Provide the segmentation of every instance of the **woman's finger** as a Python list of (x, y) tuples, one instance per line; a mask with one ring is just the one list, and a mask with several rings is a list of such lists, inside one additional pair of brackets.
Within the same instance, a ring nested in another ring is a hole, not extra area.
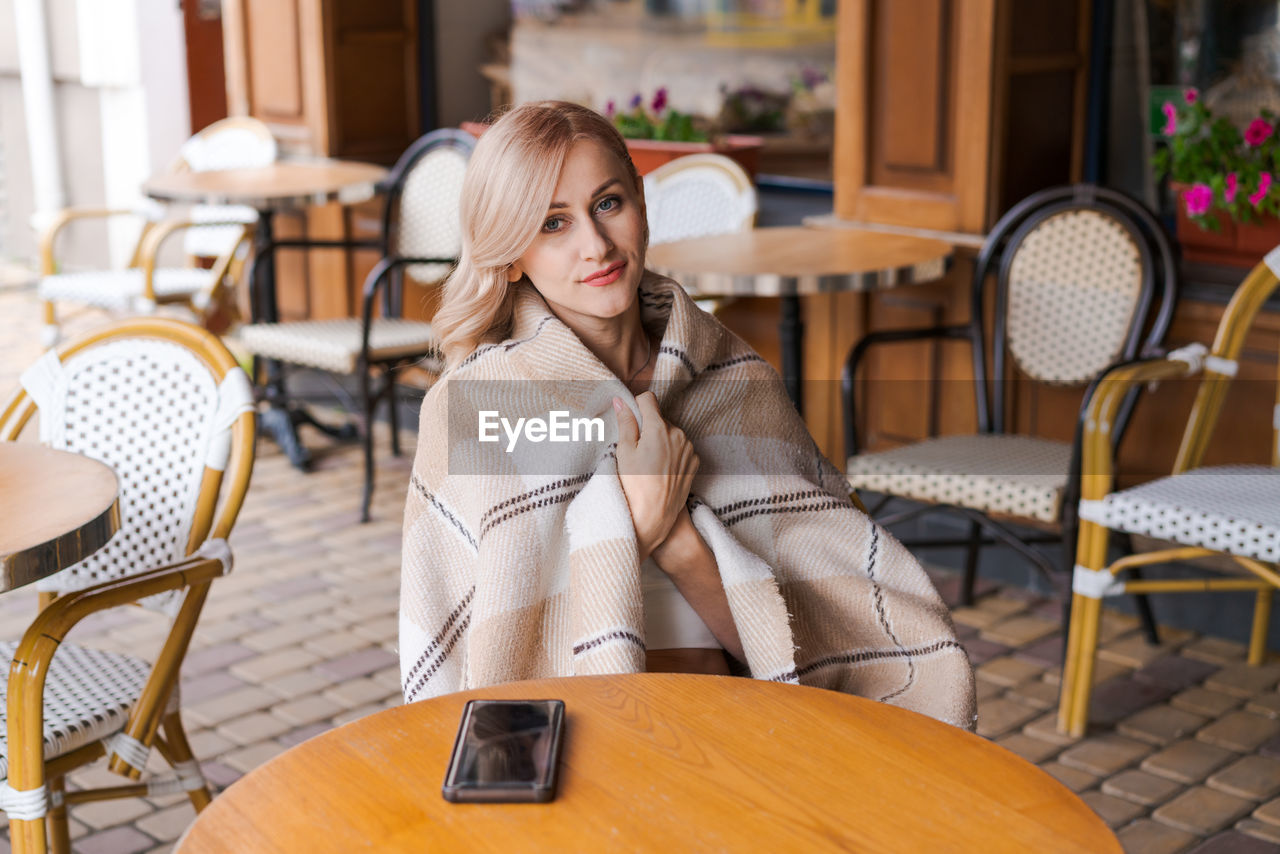
[(634, 446), (638, 439), (639, 430), (636, 420), (629, 407), (618, 398), (614, 396), (613, 405), (617, 422), (619, 442), (620, 445)]

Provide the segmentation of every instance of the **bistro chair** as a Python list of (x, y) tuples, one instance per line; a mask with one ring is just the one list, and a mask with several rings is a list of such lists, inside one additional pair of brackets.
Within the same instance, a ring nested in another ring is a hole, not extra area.
[[(37, 413), (40, 440), (51, 447), (80, 453), (111, 465), (120, 480), (120, 529), (107, 545), (83, 561), (39, 583), (43, 608), (19, 642), (2, 645), (10, 661), (0, 747), (0, 805), (8, 814), (14, 851), (44, 851), (47, 818), (53, 850), (68, 851), (67, 806), (107, 798), (186, 794), (198, 812), (210, 802), (210, 792), (188, 744), (179, 712), (178, 674), (212, 581), (231, 569), (228, 538), (247, 490), (254, 458), (255, 415), (249, 379), (215, 335), (193, 325), (163, 317), (127, 320), (48, 352), (21, 375), (21, 388), (0, 413), (0, 440), (14, 441)], [(125, 604), (137, 604), (173, 619), (155, 661), (63, 643), (69, 630), (87, 616)], [(123, 785), (85, 791), (65, 792), (65, 774), (105, 756), (110, 770), (128, 779)], [(152, 749), (158, 750), (173, 772), (142, 781)]]
[[(152, 314), (158, 305), (183, 304), (200, 320), (218, 310), (235, 310), (230, 285), (238, 280), (251, 243), (252, 230), (258, 214), (252, 209), (239, 206), (194, 206), (186, 218), (166, 218), (164, 207), (154, 203), (134, 209), (69, 208), (58, 213), (40, 237), (41, 277), (37, 291), (44, 303), (45, 325), (43, 344), (54, 347), (60, 336), (56, 305), (61, 302), (92, 305), (120, 314)], [(216, 122), (187, 140), (171, 170), (176, 171), (200, 171), (267, 166), (276, 161), (277, 145), (266, 126), (254, 118), (236, 117)], [(55, 255), (56, 240), (72, 222), (122, 216), (141, 217), (145, 223), (125, 269), (66, 272)], [(168, 239), (181, 232), (188, 263), (181, 267), (158, 267), (158, 253)], [(196, 264), (198, 258), (215, 259), (208, 269)]]
[[(706, 153), (688, 155), (672, 160), (643, 177), (650, 246), (684, 239), (750, 230), (754, 225), (758, 208), (757, 191), (751, 179), (738, 163), (723, 155)], [(695, 300), (699, 307), (713, 313), (729, 302), (723, 298)]]
[[(966, 547), (961, 603), (971, 605), (980, 548), (995, 544), (1008, 545), (1040, 572), (1054, 589), (1061, 574), (1032, 544), (1061, 542), (1071, 567), (1074, 553), (1079, 462), (1078, 432), (1071, 443), (1009, 433), (1006, 388), (1015, 366), (1029, 380), (1060, 386), (1087, 387), (1110, 364), (1152, 352), (1166, 333), (1175, 304), (1176, 276), (1172, 249), (1162, 228), (1145, 208), (1121, 193), (1085, 184), (1042, 190), (1019, 203), (998, 221), (978, 255), (972, 279), (970, 320), (966, 324), (872, 332), (854, 346), (845, 364), (842, 381), (848, 483), (854, 488), (885, 494), (872, 511), (877, 514), (894, 497), (918, 502), (916, 507), (878, 517), (887, 526), (941, 510), (951, 511), (969, 522), (966, 538), (904, 541), (909, 547)], [(855, 389), (858, 365), (872, 345), (932, 339), (962, 340), (971, 344), (978, 434), (932, 437), (908, 446), (875, 453), (858, 453)], [(1121, 413), (1112, 439), (1119, 442), (1133, 404), (1131, 397)], [(983, 320), (990, 297), (994, 297), (994, 323), (989, 336)], [(1139, 604), (1149, 635), (1155, 630), (1145, 599)], [(1036, 530), (1020, 536), (1008, 525), (1011, 521)]]
[[(377, 248), (383, 255), (365, 280), (360, 318), (253, 323), (240, 328), (237, 337), (245, 350), (257, 357), (335, 374), (358, 375), (361, 399), (360, 430), (364, 444), (365, 477), (360, 519), (369, 521), (374, 482), (373, 423), (377, 406), (385, 399), (388, 403), (393, 455), (400, 456), (395, 381), (400, 369), (430, 358), (437, 368), (439, 355), (436, 334), (429, 323), (401, 318), (403, 274), (423, 283), (439, 282), (450, 272), (461, 249), (459, 210), (463, 175), (476, 139), (456, 129), (439, 129), (419, 138), (400, 158), (383, 184), (387, 197), (380, 240), (374, 244), (345, 241), (274, 241), (255, 260), (250, 280), (251, 292), (259, 288), (261, 264), (279, 250), (348, 247)], [(283, 396), (282, 386), (272, 393)], [(380, 313), (377, 298), (381, 290)]]
[[(1211, 350), (1197, 343), (1158, 357), (1118, 366), (1106, 374), (1088, 405), (1083, 436), (1083, 478), (1077, 563), (1073, 575), (1073, 602), (1059, 706), (1059, 729), (1082, 736), (1087, 726), (1102, 598), (1126, 593), (1165, 593), (1255, 591), (1256, 600), (1247, 662), (1252, 665), (1264, 663), (1273, 589), (1280, 584), (1280, 397), (1275, 410), (1270, 464), (1205, 466), (1202, 461), (1221, 415), (1245, 337), (1264, 302), (1280, 288), (1280, 250), (1279, 246), (1250, 272), (1223, 313)], [(1116, 492), (1113, 463), (1115, 420), (1131, 389), (1154, 381), (1202, 376), (1170, 476)], [(1213, 575), (1192, 579), (1148, 579), (1121, 577), (1145, 565), (1226, 555), (1242, 577)], [(1171, 546), (1107, 561), (1109, 532), (1146, 535)]]

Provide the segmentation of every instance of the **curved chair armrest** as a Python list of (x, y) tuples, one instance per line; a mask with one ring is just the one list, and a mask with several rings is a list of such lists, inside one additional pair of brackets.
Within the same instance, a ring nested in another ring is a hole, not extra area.
[(1081, 464), (1082, 479), (1081, 499), (1099, 500), (1110, 491), (1114, 478), (1114, 453), (1113, 436), (1117, 416), (1125, 399), (1132, 390), (1143, 384), (1168, 379), (1185, 378), (1199, 373), (1202, 367), (1203, 351), (1189, 351), (1185, 348), (1160, 358), (1126, 363), (1105, 372), (1097, 380), (1082, 417)]
[(266, 316), (266, 310), (271, 304), (271, 300), (264, 300), (260, 292), (262, 266), (281, 249), (297, 249), (306, 251), (314, 249), (371, 249), (384, 250), (382, 241), (364, 240), (306, 240), (288, 239), (272, 241), (264, 246), (254, 246), (254, 258), (250, 268), (248, 281), (250, 305), (253, 312), (252, 323), (275, 322), (278, 318)]
[[(177, 233), (192, 228), (216, 226), (235, 226), (244, 230), (233, 246), (232, 252), (253, 226), (240, 221), (217, 221), (199, 222), (188, 220), (166, 220), (153, 225), (144, 236), (139, 251), (138, 261), (143, 271), (144, 280), (142, 297), (151, 304), (155, 303), (154, 277), (159, 250), (164, 242)], [(211, 280), (215, 273), (211, 270), (210, 274)]]
[[(211, 581), (225, 572), (225, 566), (218, 557), (192, 555), (176, 563), (150, 570), (131, 577), (112, 580), (67, 594), (53, 601), (40, 612), (25, 633), (16, 650), (10, 668), (7, 700), (9, 725), (11, 729), (21, 721), (23, 726), (41, 729), (43, 718), (43, 692), (49, 665), (61, 642), (72, 627), (89, 615), (105, 608), (128, 604), (151, 595)], [(40, 738), (17, 741), (10, 738), (9, 785), (21, 791), (34, 789), (43, 782), (43, 752)]]
[(852, 348), (842, 371), (841, 388), (844, 407), (845, 457), (854, 455), (857, 451), (856, 408), (854, 397), (854, 387), (858, 366), (869, 347), (880, 344), (931, 339), (972, 340), (975, 333), (972, 324), (884, 330), (867, 333)]
[[(385, 256), (372, 268), (363, 285), (362, 302), (362, 353), (367, 359), (369, 340), (373, 317), (373, 304), (379, 289), (388, 278), (391, 271), (398, 267), (414, 264), (457, 264), (457, 258), (436, 258)], [(384, 310), (389, 310), (388, 304), (384, 300)]]
[(68, 208), (58, 211), (42, 231), (39, 238), (39, 249), (41, 261), (41, 275), (52, 275), (55, 271), (54, 246), (57, 236), (67, 225), (76, 220), (104, 218), (127, 215), (147, 219), (146, 212), (132, 209), (87, 208)]

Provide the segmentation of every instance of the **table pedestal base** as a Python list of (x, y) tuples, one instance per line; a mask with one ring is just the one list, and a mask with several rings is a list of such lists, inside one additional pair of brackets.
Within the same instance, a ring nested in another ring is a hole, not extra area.
[(318, 421), (304, 408), (297, 404), (269, 400), (259, 416), (260, 432), (272, 438), (295, 467), (306, 472), (310, 465), (310, 454), (298, 438), (297, 425), (306, 424), (337, 440), (348, 441), (358, 438), (358, 430), (354, 424), (348, 423), (335, 427)]

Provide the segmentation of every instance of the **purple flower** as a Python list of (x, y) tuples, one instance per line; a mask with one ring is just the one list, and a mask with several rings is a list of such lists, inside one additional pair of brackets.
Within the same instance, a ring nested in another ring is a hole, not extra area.
[(1172, 136), (1176, 134), (1177, 130), (1177, 122), (1176, 109), (1171, 102), (1165, 101), (1161, 108), (1166, 118), (1166, 123), (1162, 131), (1163, 135), (1168, 136)]
[(1274, 130), (1274, 126), (1259, 116), (1251, 121), (1244, 134), (1244, 138), (1248, 145), (1256, 147), (1262, 144), (1271, 135)]
[(659, 115), (663, 112), (667, 105), (668, 97), (668, 93), (666, 87), (661, 87), (656, 91), (651, 104), (651, 108), (654, 114)]
[(1207, 212), (1213, 200), (1213, 191), (1207, 184), (1197, 183), (1185, 192), (1185, 202), (1187, 214), (1191, 216), (1198, 216)]
[(631, 98), (629, 104), (629, 108), (634, 109), (638, 108), (642, 102), (642, 96), (638, 93)]
[(1227, 204), (1231, 204), (1236, 196), (1238, 191), (1238, 178), (1237, 173), (1233, 172), (1225, 176), (1224, 196), (1224, 200)]
[(605, 113), (606, 117), (612, 120), (614, 118), (616, 111), (616, 105), (614, 100), (610, 99), (606, 105)]
[(1195, 104), (1199, 98), (1199, 91), (1195, 88), (1190, 88), (1184, 91), (1184, 96), (1185, 102), (1189, 105)]
[(801, 79), (805, 88), (811, 90), (815, 88), (819, 85), (826, 82), (828, 78), (826, 74), (820, 70), (805, 66), (801, 71)]
[(1272, 177), (1269, 173), (1263, 172), (1260, 176), (1259, 186), (1257, 190), (1247, 198), (1255, 208), (1266, 198), (1270, 189), (1272, 182)]

